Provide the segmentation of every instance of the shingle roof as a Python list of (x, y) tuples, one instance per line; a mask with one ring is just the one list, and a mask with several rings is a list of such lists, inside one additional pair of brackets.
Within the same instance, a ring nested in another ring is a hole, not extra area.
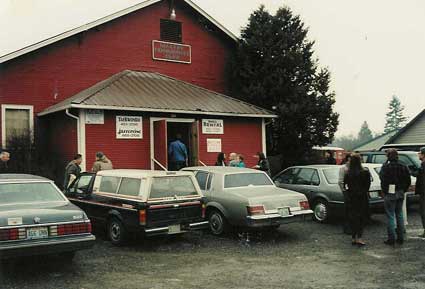
[(273, 113), (265, 109), (256, 106), (198, 86), (157, 73), (149, 72), (125, 70), (106, 79), (55, 105), (48, 108), (38, 115), (44, 115), (70, 108), (105, 109), (108, 110), (126, 110), (160, 112), (200, 114), (257, 117), (276, 117)]

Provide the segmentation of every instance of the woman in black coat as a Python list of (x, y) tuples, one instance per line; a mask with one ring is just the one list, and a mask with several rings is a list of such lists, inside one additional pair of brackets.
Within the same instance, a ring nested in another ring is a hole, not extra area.
[(216, 160), (215, 166), (223, 166), (223, 167), (227, 165), (226, 162), (226, 155), (222, 152), (220, 152), (217, 157), (217, 162)]
[(361, 157), (357, 154), (352, 154), (348, 170), (344, 177), (344, 186), (347, 191), (347, 196), (349, 199), (350, 207), (349, 220), (352, 231), (352, 245), (364, 246), (365, 244), (362, 240), (363, 229), (368, 219), (369, 213), (369, 196), (368, 194), (371, 182), (371, 177), (370, 172), (362, 167), (361, 162)]

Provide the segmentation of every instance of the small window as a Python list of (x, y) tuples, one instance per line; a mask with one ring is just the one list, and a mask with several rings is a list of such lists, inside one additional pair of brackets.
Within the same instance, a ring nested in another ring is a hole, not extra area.
[(180, 177), (156, 177), (152, 179), (152, 183), (151, 190), (149, 198), (152, 199), (162, 198), (183, 197), (189, 196), (198, 195), (198, 193), (195, 187), (191, 177), (187, 176), (182, 176)]
[(301, 169), (296, 178), (295, 183), (295, 184), (300, 185), (311, 185), (311, 182), (314, 171), (314, 169), (304, 168), (305, 169)]
[(140, 190), (141, 181), (140, 179), (132, 178), (123, 178), (121, 182), (120, 189), (119, 187), (118, 194), (124, 195), (135, 196), (139, 196)]
[(177, 21), (166, 19), (161, 19), (160, 22), (160, 37), (162, 41), (174, 42), (178, 43), (182, 43), (182, 23)]
[(210, 174), (209, 175), (207, 183), (206, 190), (210, 190), (211, 188), (211, 187), (213, 176), (214, 175)]
[(374, 155), (372, 161), (372, 163), (383, 164), (387, 161), (387, 156), (384, 154), (377, 154), (379, 155)]
[(299, 171), (299, 169), (297, 168), (292, 168), (285, 171), (277, 177), (276, 177), (274, 181), (279, 184), (293, 184), (295, 180), (295, 177)]
[(22, 106), (6, 105), (2, 105), (2, 113), (4, 121), (2, 123), (2, 145), (5, 147), (14, 146), (14, 142), (29, 142), (31, 139), (31, 132), (33, 128), (33, 110), (32, 106)]
[(315, 169), (312, 177), (311, 184), (311, 185), (315, 186), (319, 186), (320, 184), (320, 179), (318, 173), (317, 169), (316, 171)]
[(103, 176), (102, 177), (99, 190), (101, 192), (112, 193), (116, 193), (119, 184), (120, 178), (117, 177)]
[(324, 169), (323, 172), (328, 183), (331, 184), (338, 184), (339, 178), (339, 168), (332, 168), (328, 169)]
[(82, 175), (75, 184), (74, 187), (74, 192), (81, 192), (86, 191), (93, 177), (92, 175)]
[(197, 173), (196, 176), (197, 181), (201, 189), (201, 190), (205, 190), (206, 188), (207, 176), (208, 178), (208, 173), (200, 171), (200, 172)]
[(266, 174), (262, 173), (241, 173), (237, 174), (230, 174), (225, 176), (224, 183), (224, 187), (227, 188), (243, 187), (262, 186), (269, 186), (274, 184), (270, 182), (270, 181)]

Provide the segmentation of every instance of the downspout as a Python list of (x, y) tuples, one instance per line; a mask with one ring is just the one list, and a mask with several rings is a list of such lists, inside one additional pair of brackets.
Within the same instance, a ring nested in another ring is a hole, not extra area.
[(68, 107), (65, 111), (65, 114), (70, 117), (76, 120), (77, 120), (77, 150), (80, 155), (82, 153), (81, 150), (80, 128), (80, 118), (70, 113)]

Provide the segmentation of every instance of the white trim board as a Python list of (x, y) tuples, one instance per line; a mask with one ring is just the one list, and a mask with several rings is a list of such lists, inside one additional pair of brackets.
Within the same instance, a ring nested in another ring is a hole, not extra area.
[[(0, 56), (0, 63), (2, 63), (43, 47), (72, 36), (100, 25), (126, 15), (130, 13), (149, 6), (164, 0), (148, 0), (106, 16), (99, 19), (72, 29), (30, 45), (4, 55)], [(202, 9), (190, 0), (184, 0), (185, 4), (186, 3), (217, 27), (234, 41), (238, 41), (237, 37)]]
[(2, 134), (1, 132), (2, 146), (4, 148), (6, 148), (6, 121), (5, 116), (6, 118), (6, 110), (9, 109), (24, 110), (28, 110), (30, 114), (29, 119), (29, 123), (30, 135), (32, 141), (34, 137), (34, 109), (32, 105), (22, 105), (6, 104), (2, 104), (1, 107), (1, 124)]

